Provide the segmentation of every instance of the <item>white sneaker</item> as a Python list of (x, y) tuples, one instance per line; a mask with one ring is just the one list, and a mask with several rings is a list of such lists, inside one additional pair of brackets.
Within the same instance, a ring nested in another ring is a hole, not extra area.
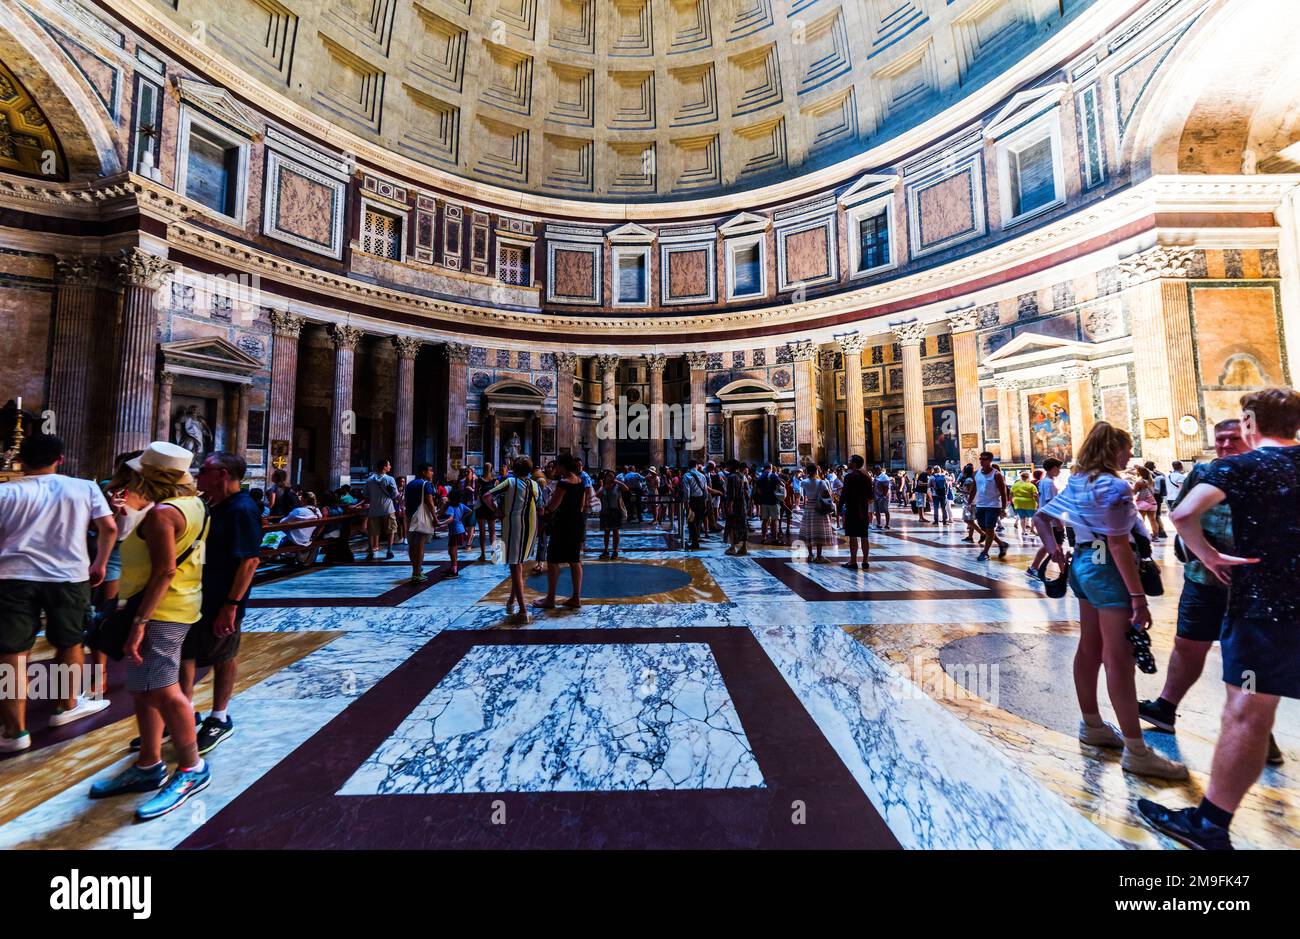
[(1189, 774), (1185, 764), (1167, 758), (1148, 747), (1146, 750), (1140, 752), (1125, 748), (1121, 762), (1122, 767), (1125, 771), (1139, 775), (1172, 780), (1186, 780)]
[(111, 702), (106, 698), (91, 698), (81, 697), (74, 708), (55, 713), (49, 720), (49, 725), (53, 727), (62, 726), (72, 722), (98, 713), (109, 707)]
[(29, 732), (24, 731), (16, 737), (9, 737), (0, 735), (0, 753), (11, 753), (18, 752), (29, 749), (31, 745), (31, 736)]
[(1078, 739), (1082, 742), (1093, 746), (1120, 749), (1124, 746), (1122, 737), (1114, 726), (1108, 723), (1104, 723), (1098, 727), (1093, 727), (1080, 719), (1078, 734)]

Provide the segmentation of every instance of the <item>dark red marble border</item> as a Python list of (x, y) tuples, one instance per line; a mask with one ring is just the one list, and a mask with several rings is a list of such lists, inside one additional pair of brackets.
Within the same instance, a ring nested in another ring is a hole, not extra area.
[[(478, 848), (571, 849), (846, 848), (898, 848), (900, 844), (748, 629), (703, 627), (600, 630), (443, 631), (180, 844), (181, 848), (395, 849)], [(513, 792), (455, 795), (336, 796), (336, 792), (473, 646), (481, 645), (633, 644), (672, 642), (708, 643), (767, 785), (756, 789), (603, 792)], [(504, 806), (506, 825), (492, 824), (497, 802)], [(805, 824), (792, 823), (796, 803), (803, 803)]]
[[(936, 600), (1040, 598), (1040, 594), (1028, 589), (1010, 584), (921, 556), (891, 556), (871, 560), (872, 569), (901, 562), (914, 564), (975, 585), (977, 589), (895, 590), (831, 591), (801, 573), (790, 560), (783, 558), (754, 558), (755, 563), (777, 578), (803, 600), (817, 602), (840, 601)], [(871, 575), (869, 570), (863, 575), (869, 583)]]

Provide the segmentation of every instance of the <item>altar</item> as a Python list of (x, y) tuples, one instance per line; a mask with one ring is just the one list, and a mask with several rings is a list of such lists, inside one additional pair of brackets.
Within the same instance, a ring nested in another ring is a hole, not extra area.
[(483, 390), (481, 408), (483, 428), (484, 461), (497, 468), (509, 461), (512, 450), (521, 456), (527, 456), (536, 463), (541, 450), (541, 418), (545, 397), (545, 392), (528, 382), (516, 379), (504, 379)]

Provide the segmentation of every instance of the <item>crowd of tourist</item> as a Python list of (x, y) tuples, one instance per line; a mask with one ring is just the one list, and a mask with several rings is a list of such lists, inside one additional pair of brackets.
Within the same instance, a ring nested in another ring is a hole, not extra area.
[[(570, 454), (538, 467), (525, 455), (502, 467), (467, 468), (443, 477), (425, 462), (407, 480), (381, 460), (362, 483), (317, 495), (275, 471), (266, 490), (244, 488), (245, 461), (232, 453), (211, 452), (191, 476), (192, 452), (163, 441), (118, 457), (113, 477), (100, 485), (59, 474), (63, 446), (56, 436), (32, 435), (21, 443), (22, 479), (0, 486), (0, 663), (19, 677), (17, 693), (0, 701), (0, 753), (31, 747), (26, 721), (25, 662), (42, 628), (60, 663), (80, 674), (90, 646), (90, 682), (70, 688), (48, 722), (55, 728), (103, 712), (105, 656), (121, 657), (138, 727), (137, 759), (116, 777), (93, 784), (91, 798), (148, 794), (135, 813), (144, 820), (171, 812), (211, 782), (205, 755), (235, 732), (230, 707), (237, 679), (240, 624), (261, 558), (334, 538), (335, 558), (353, 560), (347, 516), (365, 520), (365, 561), (392, 560), (396, 544), (406, 544), (412, 583), (425, 583), (427, 548), (445, 534), (451, 577), (456, 577), (477, 536), (480, 563), (492, 552), (509, 570), (508, 619), (527, 624), (526, 577), (545, 574), (547, 590), (533, 608), (581, 607), (588, 518), (595, 518), (603, 560), (619, 560), (626, 525), (679, 530), (686, 552), (720, 534), (728, 556), (746, 556), (751, 544), (798, 547), (808, 563), (824, 563), (845, 535), (848, 570), (870, 571), (870, 532), (891, 530), (891, 515), (911, 513), (920, 525), (964, 525), (963, 541), (1006, 558), (1010, 525), (1023, 545), (1037, 548), (1026, 574), (1078, 597), (1080, 634), (1073, 667), (1082, 743), (1122, 751), (1121, 767), (1140, 776), (1187, 779), (1187, 768), (1147, 745), (1141, 724), (1173, 734), (1180, 704), (1219, 641), (1227, 694), (1210, 783), (1199, 806), (1175, 810), (1141, 799), (1138, 810), (1156, 828), (1195, 847), (1228, 847), (1232, 815), (1266, 763), (1284, 759), (1270, 731), (1280, 697), (1300, 697), (1300, 554), (1294, 549), (1300, 530), (1300, 393), (1271, 388), (1242, 397), (1242, 417), (1215, 425), (1213, 462), (1161, 471), (1153, 462), (1134, 463), (1131, 435), (1102, 421), (1092, 427), (1067, 470), (1059, 458), (1005, 473), (990, 451), (964, 467), (935, 465), (912, 474), (866, 463), (860, 454), (837, 466), (695, 461), (683, 467), (608, 467), (592, 472)], [(1162, 692), (1155, 700), (1137, 700), (1134, 668), (1152, 671), (1149, 595), (1161, 589), (1149, 544), (1167, 538), (1166, 518), (1177, 532), (1174, 554), (1185, 564), (1174, 646)], [(213, 671), (213, 707), (206, 718), (193, 707), (196, 669)], [(1118, 728), (1102, 720), (1097, 688), (1102, 671)], [(168, 773), (161, 746), (170, 739), (177, 765)], [(560, 577), (568, 568), (571, 595), (557, 601)]]

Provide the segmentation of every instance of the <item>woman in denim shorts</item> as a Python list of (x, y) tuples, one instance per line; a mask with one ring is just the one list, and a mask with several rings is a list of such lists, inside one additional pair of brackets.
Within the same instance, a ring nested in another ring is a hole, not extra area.
[[(1069, 568), (1069, 583), (1080, 605), (1080, 638), (1073, 669), (1076, 693), (1082, 713), (1078, 737), (1084, 744), (1123, 750), (1122, 768), (1140, 775), (1171, 779), (1187, 779), (1187, 767), (1148, 748), (1142, 735), (1134, 679), (1135, 659), (1127, 631), (1149, 628), (1151, 617), (1129, 535), (1138, 523), (1132, 488), (1119, 475), (1133, 455), (1130, 434), (1105, 422), (1096, 423), (1084, 441), (1065, 490), (1035, 514), (1034, 523), (1053, 560), (1064, 569), (1067, 562), (1054, 530), (1057, 521), (1074, 529), (1076, 546)], [(1110, 701), (1118, 719), (1120, 731), (1101, 720), (1097, 696), (1098, 675), (1104, 664)]]

